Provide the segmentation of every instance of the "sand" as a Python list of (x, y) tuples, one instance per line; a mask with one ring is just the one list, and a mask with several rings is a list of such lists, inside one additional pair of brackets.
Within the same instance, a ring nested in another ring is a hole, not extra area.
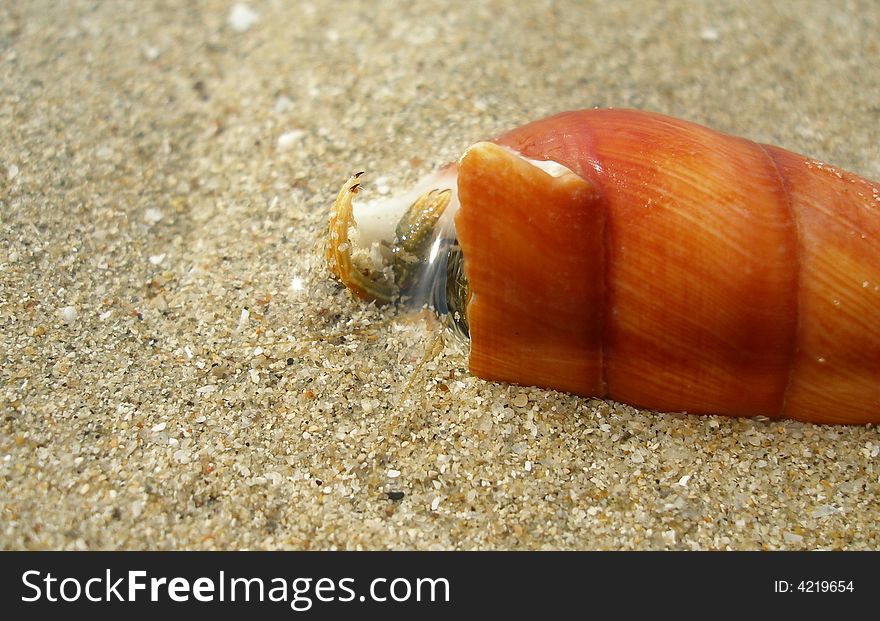
[(415, 370), (439, 329), (429, 318), (362, 305), (330, 278), (318, 253), (333, 195), (351, 173), (364, 169), (364, 197), (396, 193), (478, 140), (556, 111), (593, 106), (637, 107), (670, 114), (820, 158), (873, 179), (880, 178), (880, 65), (877, 60), (880, 7), (876, 2), (583, 2), (252, 2), (237, 7), (231, 2), (0, 3), (0, 516), (0, 547), (14, 549), (877, 549), (879, 544), (880, 436), (876, 427), (829, 427), (793, 422), (661, 414), (550, 391), (485, 382), (467, 374), (466, 346), (448, 339), (441, 353)]

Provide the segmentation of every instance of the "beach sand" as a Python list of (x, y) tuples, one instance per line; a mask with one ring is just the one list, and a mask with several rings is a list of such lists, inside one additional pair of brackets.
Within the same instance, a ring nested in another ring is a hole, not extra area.
[(467, 374), (467, 345), (447, 339), (442, 352), (415, 370), (440, 328), (427, 317), (364, 306), (330, 278), (319, 252), (332, 199), (348, 175), (363, 169), (364, 199), (406, 190), (420, 175), (456, 158), (469, 143), (557, 111), (594, 106), (634, 107), (662, 112), (807, 154), (877, 180), (880, 176), (880, 6), (875, 2), (461, 2), (129, 2), (8, 2), (0, 5), (0, 509), (0, 547), (12, 549), (877, 549), (880, 545), (880, 435), (874, 426), (835, 427), (789, 422), (656, 413), (545, 390), (485, 382)]

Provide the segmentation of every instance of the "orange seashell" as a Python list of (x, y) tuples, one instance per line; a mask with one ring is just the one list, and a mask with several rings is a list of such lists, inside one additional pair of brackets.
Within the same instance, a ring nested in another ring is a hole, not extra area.
[(516, 129), (493, 141), (474, 145), (460, 158), (453, 200), (455, 230), (467, 280), (466, 316), (471, 344), (469, 367), (474, 376), (616, 400), (654, 410), (791, 418), (824, 423), (880, 423), (880, 185), (808, 158), (657, 114), (626, 110), (587, 110), (560, 114)]

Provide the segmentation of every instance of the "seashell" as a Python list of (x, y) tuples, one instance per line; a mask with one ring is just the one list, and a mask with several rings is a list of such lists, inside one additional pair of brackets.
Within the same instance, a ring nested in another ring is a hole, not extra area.
[[(413, 193), (395, 204), (352, 205), (354, 178), (339, 192), (331, 221), (326, 255), (332, 271), (355, 292), (368, 299), (433, 304), (470, 343), (469, 370), (478, 377), (610, 399), (653, 410), (795, 419), (825, 423), (880, 423), (880, 185), (816, 160), (662, 115), (630, 110), (586, 110), (564, 113), (520, 127), (490, 142), (475, 143), (455, 164), (422, 181)], [(381, 213), (389, 223), (419, 222), (417, 245), (398, 229), (364, 237), (357, 229)]]

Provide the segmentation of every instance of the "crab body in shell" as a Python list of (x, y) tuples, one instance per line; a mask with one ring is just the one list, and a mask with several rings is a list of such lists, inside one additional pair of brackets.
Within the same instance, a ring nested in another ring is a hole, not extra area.
[(598, 109), (564, 113), (522, 126), (489, 142), (475, 143), (456, 163), (439, 170), (394, 204), (352, 205), (358, 178), (349, 180), (338, 195), (330, 223), (326, 255), (331, 270), (359, 297), (381, 301), (405, 299), (431, 304), (470, 340), (469, 369), (477, 377), (610, 399), (653, 410), (795, 419), (823, 423), (880, 423), (880, 185), (811, 158), (662, 115), (632, 110)]

